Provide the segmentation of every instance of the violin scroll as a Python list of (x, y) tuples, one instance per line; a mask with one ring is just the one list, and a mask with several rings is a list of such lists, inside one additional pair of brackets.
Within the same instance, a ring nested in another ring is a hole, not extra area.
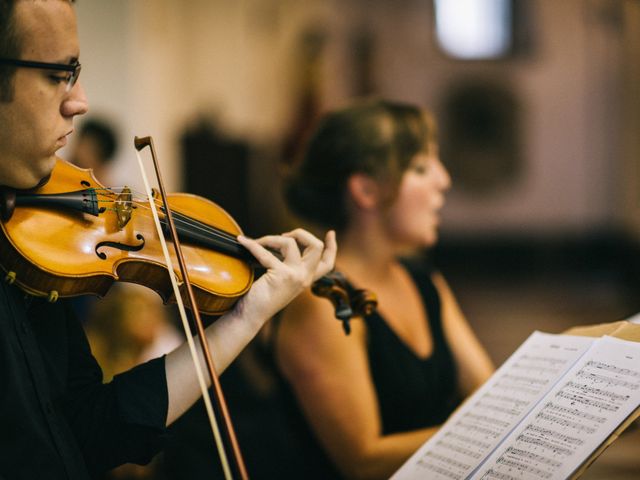
[(346, 335), (350, 334), (351, 329), (350, 320), (354, 317), (363, 317), (371, 314), (375, 309), (377, 305), (377, 298), (374, 292), (361, 289), (356, 289), (350, 284), (342, 273), (335, 271), (322, 277), (313, 284), (311, 289), (313, 294), (330, 300), (334, 306), (336, 318), (341, 321)]

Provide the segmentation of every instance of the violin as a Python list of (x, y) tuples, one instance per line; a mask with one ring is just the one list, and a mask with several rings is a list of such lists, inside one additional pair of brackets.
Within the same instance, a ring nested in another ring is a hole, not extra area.
[[(49, 301), (85, 294), (105, 295), (115, 281), (139, 283), (156, 291), (164, 301), (178, 304), (205, 404), (226, 478), (232, 478), (232, 472), (213, 410), (184, 310), (182, 298), (188, 298), (211, 383), (212, 395), (223, 421), (225, 438), (233, 455), (235, 471), (243, 480), (248, 477), (205, 336), (200, 314), (219, 315), (229, 310), (250, 288), (256, 277), (258, 262), (236, 239), (242, 230), (229, 214), (213, 202), (198, 196), (182, 193), (166, 194), (150, 138), (135, 138), (136, 149), (151, 146), (160, 192), (151, 190), (143, 173), (149, 196), (143, 200), (136, 199), (128, 186), (117, 191), (101, 185), (89, 170), (79, 168), (63, 160), (58, 160), (49, 178), (38, 187), (24, 191), (3, 189), (0, 193), (0, 266), (6, 273), (5, 280), (36, 296), (46, 296)], [(376, 306), (375, 294), (353, 289), (337, 271), (318, 279), (312, 286), (312, 293), (328, 298), (334, 305), (336, 318), (342, 321), (345, 334), (350, 332), (349, 321), (353, 315), (368, 315)], [(171, 254), (166, 247), (167, 242), (174, 242), (174, 250)], [(173, 270), (175, 259), (180, 266), (180, 271)]]
[[(19, 286), (29, 294), (46, 297), (53, 302), (59, 298), (88, 294), (104, 296), (115, 281), (139, 283), (156, 291), (166, 304), (175, 300), (157, 230), (147, 200), (135, 199), (133, 193), (127, 186), (117, 191), (101, 185), (94, 177), (91, 170), (82, 169), (59, 158), (47, 182), (35, 189), (24, 191), (5, 189), (0, 192), (0, 265), (6, 273), (6, 280)], [(235, 238), (242, 232), (235, 220), (217, 204), (202, 197), (185, 193), (167, 194), (169, 207), (172, 211), (198, 308), (202, 314), (220, 315), (229, 310), (250, 288), (260, 267), (256, 260)], [(312, 287), (312, 293), (329, 299), (334, 305), (336, 318), (342, 321), (344, 329), (348, 334), (350, 317), (369, 314), (376, 305), (375, 294), (362, 290), (354, 290), (339, 272), (333, 272), (316, 281)], [(164, 208), (158, 207), (163, 233), (170, 239)], [(153, 191), (155, 201), (159, 200), (159, 192)]]

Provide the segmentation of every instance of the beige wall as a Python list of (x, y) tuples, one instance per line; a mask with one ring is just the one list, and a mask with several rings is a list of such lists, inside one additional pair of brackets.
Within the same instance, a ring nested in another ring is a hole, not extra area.
[(619, 204), (618, 217), (622, 219), (624, 224), (635, 236), (640, 242), (640, 59), (640, 16), (640, 2), (626, 1), (625, 6), (625, 58), (633, 61), (627, 61), (624, 66), (624, 80), (623, 89), (626, 100), (623, 109), (622, 152), (624, 160), (621, 170)]
[[(456, 79), (473, 75), (504, 80), (521, 96), (524, 107), (524, 154), (527, 172), (519, 181), (492, 196), (477, 198), (453, 189), (446, 208), (444, 229), (451, 232), (485, 234), (513, 231), (545, 234), (551, 231), (582, 232), (619, 222), (640, 230), (638, 210), (637, 111), (627, 99), (633, 93), (638, 99), (638, 4), (633, 0), (537, 0), (529, 2), (535, 35), (533, 55), (512, 62), (460, 63), (447, 60), (436, 51), (431, 34), (431, 9), (427, 1), (247, 0), (233, 2), (198, 0), (179, 2), (167, 0), (110, 0), (106, 2), (78, 2), (84, 82), (96, 113), (104, 113), (120, 122), (126, 145), (120, 152), (118, 181), (136, 184), (131, 139), (134, 135), (154, 135), (170, 189), (181, 187), (176, 139), (179, 132), (198, 111), (213, 115), (233, 134), (244, 136), (261, 145), (274, 144), (287, 127), (293, 106), (293, 55), (298, 34), (313, 21), (327, 30), (328, 40), (323, 70), (325, 106), (330, 107), (345, 101), (351, 90), (348, 44), (350, 27), (366, 21), (374, 28), (377, 42), (376, 82), (382, 95), (438, 108), (444, 87)], [(625, 19), (631, 23), (624, 36), (602, 20), (596, 13), (614, 3), (625, 4)], [(634, 213), (620, 215), (623, 205)]]

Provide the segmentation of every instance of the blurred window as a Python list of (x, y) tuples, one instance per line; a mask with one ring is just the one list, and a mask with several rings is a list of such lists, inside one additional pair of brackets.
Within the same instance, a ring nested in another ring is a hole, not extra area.
[(512, 7), (512, 0), (434, 0), (436, 34), (439, 46), (448, 55), (454, 58), (469, 60), (498, 59), (507, 55), (512, 51), (513, 30), (512, 23), (513, 16)]

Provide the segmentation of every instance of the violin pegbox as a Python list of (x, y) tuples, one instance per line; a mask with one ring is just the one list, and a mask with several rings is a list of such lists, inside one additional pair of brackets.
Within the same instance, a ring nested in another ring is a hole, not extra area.
[(366, 290), (358, 289), (353, 288), (342, 273), (334, 271), (317, 280), (311, 287), (312, 293), (320, 297), (326, 298), (330, 300), (334, 307), (334, 314), (336, 318), (341, 321), (346, 335), (350, 334), (351, 329), (350, 320), (354, 317), (363, 317), (372, 313), (375, 309), (377, 305), (377, 299), (374, 293)]

